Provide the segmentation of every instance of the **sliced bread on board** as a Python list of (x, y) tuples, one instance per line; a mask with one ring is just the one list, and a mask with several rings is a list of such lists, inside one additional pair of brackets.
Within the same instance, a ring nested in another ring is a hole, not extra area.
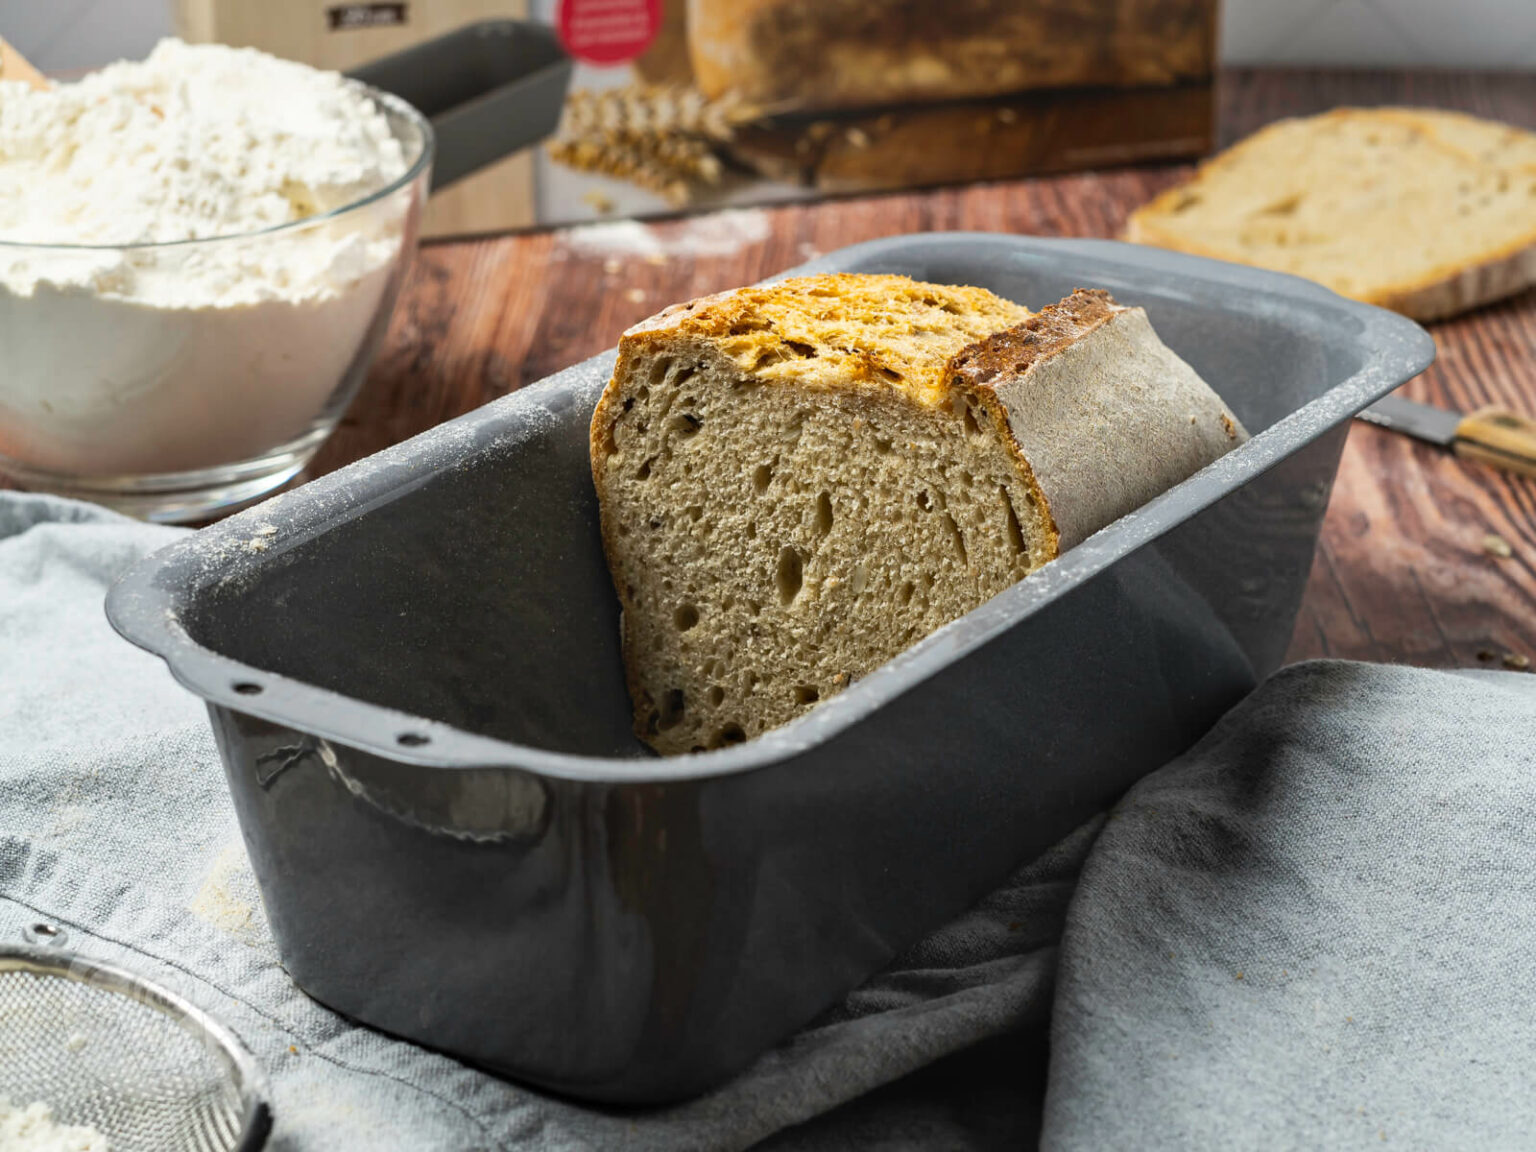
[(1126, 239), (1289, 272), (1318, 281), (1341, 294), (1396, 310), (1419, 320), (1436, 320), (1517, 292), (1536, 282), (1536, 134), (1457, 113), (1411, 108), (1341, 109), (1314, 117), (1276, 122), (1202, 165), (1193, 180), (1165, 192), (1130, 216)]
[(637, 734), (663, 754), (702, 750), (748, 739), (793, 718), (1229, 450), (1246, 435), (1213, 391), (1157, 338), (1141, 308), (1121, 308), (1104, 292), (1080, 292), (1036, 315), (982, 290), (922, 283), (895, 276), (832, 275), (732, 291), (668, 309), (624, 333), (614, 374), (592, 418), (591, 458), (609, 564), (623, 610), (623, 646)]

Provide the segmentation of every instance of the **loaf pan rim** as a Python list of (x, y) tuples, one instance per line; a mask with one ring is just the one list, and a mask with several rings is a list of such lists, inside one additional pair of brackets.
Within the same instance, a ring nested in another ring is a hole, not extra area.
[[(974, 243), (1009, 247), (1019, 259), (1077, 257), (1156, 275), (1162, 295), (1179, 278), (1240, 291), (1275, 305), (1301, 305), (1359, 326), (1353, 342), (1364, 358), (1359, 369), (1231, 452), (954, 622), (949, 623), (810, 713), (742, 745), (701, 753), (655, 758), (592, 756), (543, 749), (486, 736), (247, 665), (197, 643), (181, 624), (178, 608), (208, 582), (167, 586), (173, 575), (197, 560), (192, 548), (228, 543), (241, 562), (254, 567), (299, 542), (397, 497), (432, 475), (412, 465), (446, 437), (470, 432), (492, 412), (535, 407), (596, 372), (609, 373), (615, 353), (610, 350), (178, 541), (140, 561), (111, 588), (106, 603), (107, 619), (125, 639), (163, 659), (178, 682), (205, 701), (385, 758), (430, 769), (500, 768), (588, 783), (656, 784), (741, 774), (781, 763), (833, 738), (976, 649), (1260, 475), (1422, 371), (1434, 360), (1434, 339), (1407, 317), (1336, 295), (1320, 284), (1287, 274), (1116, 241), (953, 232), (898, 235), (848, 246), (772, 276), (764, 284), (793, 276), (845, 270), (888, 258), (911, 263)], [(277, 529), (257, 555), (240, 555), (239, 544), (275, 524)], [(427, 737), (427, 743), (409, 748), (377, 735), (407, 730)], [(260, 695), (239, 695), (233, 685), (253, 681), (263, 686)]]

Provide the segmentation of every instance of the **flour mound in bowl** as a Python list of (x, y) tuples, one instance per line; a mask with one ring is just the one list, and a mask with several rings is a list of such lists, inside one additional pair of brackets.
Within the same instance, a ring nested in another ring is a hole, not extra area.
[(144, 61), (116, 63), (75, 82), (40, 89), (0, 80), (0, 341), (7, 367), (0, 385), (0, 456), (54, 473), (129, 474), (181, 471), (229, 463), (267, 450), (304, 432), (345, 376), (381, 305), (390, 272), (401, 256), (409, 195), (292, 229), (260, 233), (345, 208), (398, 182), (413, 161), (367, 90), (343, 77), (250, 50), (165, 40)]
[(39, 90), (18, 82), (0, 82), (0, 239), (35, 244), (123, 245), (208, 238), (263, 229), (343, 207), (397, 179), (407, 168), (401, 146), (366, 93), (345, 78), (248, 49), (188, 44), (163, 40), (144, 61), (121, 61), (74, 82)]

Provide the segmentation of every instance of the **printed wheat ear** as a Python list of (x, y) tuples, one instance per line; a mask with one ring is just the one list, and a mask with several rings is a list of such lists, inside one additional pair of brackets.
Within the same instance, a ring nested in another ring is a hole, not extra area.
[(694, 88), (674, 85), (632, 84), (610, 89), (579, 89), (568, 97), (561, 134), (574, 137), (614, 134), (644, 137), (686, 135), (724, 143), (732, 139), (738, 126), (760, 117), (757, 110), (731, 97), (711, 101)]
[(574, 169), (618, 177), (664, 196), (673, 204), (685, 204), (700, 188), (718, 184), (724, 169), (713, 146), (733, 139), (737, 127), (759, 117), (757, 111), (732, 98), (711, 101), (689, 86), (633, 84), (603, 90), (579, 89), (569, 95), (558, 137), (547, 148), (552, 158)]

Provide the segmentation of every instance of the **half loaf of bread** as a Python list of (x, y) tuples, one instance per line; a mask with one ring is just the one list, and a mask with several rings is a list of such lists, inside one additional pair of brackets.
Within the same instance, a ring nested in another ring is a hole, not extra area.
[(744, 741), (793, 718), (1229, 450), (1246, 435), (1216, 394), (1156, 336), (1143, 310), (1118, 306), (1105, 292), (1081, 291), (1036, 315), (980, 289), (931, 285), (896, 276), (832, 275), (737, 290), (670, 308), (624, 333), (614, 374), (592, 418), (591, 455), (606, 550), (623, 612), (623, 646), (638, 735), (664, 755)]

